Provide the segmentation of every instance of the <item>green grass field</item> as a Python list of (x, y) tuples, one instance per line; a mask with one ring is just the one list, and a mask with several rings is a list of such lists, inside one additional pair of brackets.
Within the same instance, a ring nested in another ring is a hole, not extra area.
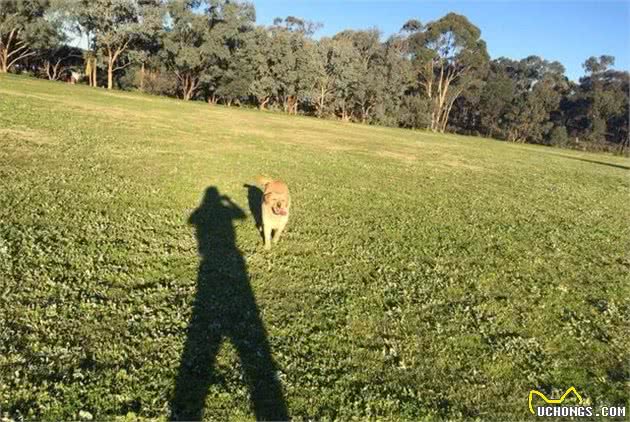
[[(48, 420), (163, 418), (249, 419), (289, 416), (297, 420), (316, 419), (531, 419), (527, 398), (531, 388), (556, 398), (572, 385), (592, 405), (628, 404), (630, 371), (630, 255), (630, 159), (473, 138), (350, 124), (95, 89), (10, 76), (0, 76), (0, 415)], [(260, 193), (246, 186), (260, 173), (286, 179), (293, 195), (292, 216), (285, 236), (271, 252), (265, 252), (250, 207)]]

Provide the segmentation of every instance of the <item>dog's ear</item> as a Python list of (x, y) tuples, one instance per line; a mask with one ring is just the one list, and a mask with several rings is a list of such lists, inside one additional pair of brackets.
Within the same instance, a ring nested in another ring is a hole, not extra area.
[(258, 176), (256, 179), (258, 184), (261, 186), (265, 187), (266, 185), (272, 181), (272, 179), (268, 177), (264, 176)]

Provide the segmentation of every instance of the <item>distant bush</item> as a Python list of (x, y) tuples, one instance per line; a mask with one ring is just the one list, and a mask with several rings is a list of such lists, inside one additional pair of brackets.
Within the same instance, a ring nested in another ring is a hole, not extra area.
[(119, 84), (122, 89), (136, 89), (153, 95), (176, 96), (177, 92), (177, 82), (176, 78), (172, 73), (161, 70), (151, 70), (145, 69), (144, 76), (140, 67), (134, 67), (119, 79)]
[(549, 138), (548, 143), (554, 146), (565, 147), (569, 143), (569, 139), (566, 128), (565, 126), (556, 126), (549, 132)]
[(419, 96), (407, 96), (403, 98), (402, 105), (400, 109), (399, 122), (400, 126), (408, 128), (426, 128), (430, 123), (430, 100)]

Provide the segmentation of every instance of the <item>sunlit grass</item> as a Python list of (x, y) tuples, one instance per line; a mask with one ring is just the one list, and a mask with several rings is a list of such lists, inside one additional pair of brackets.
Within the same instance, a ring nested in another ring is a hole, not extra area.
[[(523, 419), (528, 417), (527, 396), (533, 387), (553, 396), (573, 385), (593, 405), (626, 403), (629, 353), (629, 159), (450, 135), (374, 127), (181, 101), (1, 75), (0, 96), (0, 412), (37, 419), (104, 419), (116, 416), (168, 417), (196, 290), (200, 260), (195, 228), (187, 223), (209, 186), (228, 196), (249, 216), (234, 222), (237, 249), (242, 256), (291, 416), (297, 419), (402, 418), (466, 418)], [(292, 217), (285, 236), (271, 253), (265, 253), (249, 209), (246, 185), (260, 173), (280, 177), (288, 183), (293, 197)], [(205, 405), (207, 418), (253, 418), (253, 409), (235, 345), (224, 341)]]

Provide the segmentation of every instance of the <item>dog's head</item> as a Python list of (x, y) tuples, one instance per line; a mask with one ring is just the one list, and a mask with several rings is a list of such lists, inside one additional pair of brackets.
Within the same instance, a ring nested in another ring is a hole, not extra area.
[(264, 195), (264, 200), (266, 204), (270, 206), (273, 213), (277, 215), (283, 215), (283, 216), (288, 214), (289, 202), (288, 195), (285, 193), (269, 192)]
[(288, 190), (285, 184), (281, 182), (271, 182), (266, 185), (263, 199), (266, 205), (270, 206), (273, 213), (277, 215), (287, 216), (290, 203)]

